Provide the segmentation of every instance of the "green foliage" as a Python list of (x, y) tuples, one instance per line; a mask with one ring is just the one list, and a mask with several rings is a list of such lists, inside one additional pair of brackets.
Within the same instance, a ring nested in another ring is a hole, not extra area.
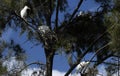
[(1, 62), (0, 64), (0, 75), (2, 76), (3, 75), (7, 72), (7, 68), (2, 66)]
[[(24, 4), (26, 0), (16, 0), (18, 1), (14, 0), (1, 0), (1, 6), (3, 6), (8, 10), (18, 10), (22, 7), (20, 6), (24, 6), (22, 5)], [(4, 9), (3, 8), (3, 10), (4, 10)]]
[[(12, 68), (13, 70), (8, 71), (8, 67), (7, 66), (3, 66), (3, 63), (8, 60), (8, 63), (10, 59), (10, 62), (12, 57), (17, 58), (14, 60), (19, 61), (23, 61), (23, 63), (26, 58), (26, 55), (24, 50), (19, 46), (21, 45), (15, 44), (13, 40), (12, 39), (10, 43), (9, 43), (3, 40), (0, 40), (0, 76), (5, 75), (5, 76), (9, 75), (14, 76), (16, 75), (16, 73), (14, 75), (14, 71), (15, 72), (17, 72), (16, 68), (19, 69), (21, 68), (14, 67)], [(5, 52), (6, 50), (6, 54), (2, 54)], [(18, 75), (16, 76), (20, 76), (20, 74), (17, 74)]]
[(114, 5), (115, 3), (114, 10), (115, 10), (119, 12), (120, 12), (120, 1), (118, 0), (114, 0)]
[[(71, 22), (67, 24), (63, 24), (63, 26), (66, 25), (68, 26), (66, 27), (61, 31), (64, 37), (59, 37), (62, 38), (64, 39), (66, 37), (68, 38), (64, 40), (72, 41), (71, 42), (72, 44), (76, 43), (74, 44), (78, 45), (78, 47), (82, 49), (83, 48), (87, 47), (101, 34), (106, 30), (106, 28), (103, 24), (102, 19), (101, 21), (101, 17), (100, 15), (96, 15), (100, 13), (97, 13), (95, 16), (96, 17), (90, 18), (91, 15), (86, 14), (85, 16), (81, 17), (77, 17)], [(105, 41), (103, 40), (109, 39), (107, 38), (104, 37), (104, 38), (100, 40), (101, 43)], [(70, 40), (73, 39), (73, 41)], [(66, 43), (68, 43), (67, 41)]]
[[(113, 28), (109, 30), (109, 32), (110, 36), (109, 36), (111, 40), (112, 44), (111, 43), (110, 49), (114, 51), (115, 53), (115, 51), (118, 52), (119, 52), (120, 48), (119, 45), (120, 47), (120, 34), (119, 36), (120, 32), (120, 21), (119, 23), (120, 19), (119, 6), (119, 1), (117, 0), (115, 0), (115, 5), (112, 10), (112, 11), (107, 14), (105, 21), (105, 23), (108, 28), (113, 27)], [(116, 2), (117, 2), (117, 3), (116, 4)]]
[[(117, 51), (119, 51), (120, 50), (119, 46), (120, 46), (120, 22), (120, 16), (119, 12), (120, 2), (117, 0), (115, 0), (115, 6), (110, 8), (114, 8), (108, 12), (109, 11), (105, 9), (110, 7), (109, 6), (110, 0), (95, 0), (96, 2), (101, 3), (101, 5), (102, 11), (92, 12), (85, 13), (85, 15), (83, 16), (75, 16), (70, 22), (69, 19), (71, 15), (70, 13), (67, 13), (65, 18), (69, 18), (64, 20), (66, 20), (67, 21), (63, 21), (61, 25), (60, 23), (56, 31), (55, 29), (54, 31), (55, 23), (51, 23), (56, 21), (52, 20), (51, 20), (54, 13), (55, 12), (56, 12), (55, 8), (57, 8), (57, 0), (1, 0), (0, 7), (0, 31), (2, 34), (1, 30), (2, 30), (7, 26), (4, 24), (8, 23), (8, 25), (10, 25), (9, 22), (14, 21), (15, 23), (16, 28), (20, 27), (20, 36), (25, 33), (27, 34), (25, 34), (28, 39), (37, 43), (43, 43), (44, 47), (44, 48), (49, 47), (51, 48), (47, 49), (52, 51), (47, 52), (47, 54), (51, 52), (56, 52), (55, 50), (60, 49), (58, 48), (63, 48), (65, 53), (68, 54), (75, 52), (77, 53), (77, 58), (78, 58), (83, 55), (86, 50), (85, 49), (89, 47), (94, 41), (95, 40), (108, 29), (112, 26), (114, 26), (114, 28), (109, 30), (108, 33), (107, 33), (92, 46), (90, 51), (87, 53), (91, 52), (95, 52), (93, 51), (99, 48), (105, 44), (109, 42), (111, 42), (110, 50)], [(25, 57), (26, 59), (25, 52), (21, 47), (19, 44), (15, 44), (15, 43), (11, 41), (11, 43), (8, 43), (6, 47), (6, 44), (5, 47), (1, 46), (3, 48), (0, 48), (0, 55), (4, 50), (4, 48), (9, 48), (8, 51), (11, 50), (12, 50), (12, 54), (9, 54), (15, 56), (16, 56), (18, 60), (24, 60)], [(19, 17), (11, 12), (12, 10), (16, 12), (19, 16), (19, 12), (24, 5), (24, 4), (26, 1), (30, 1), (31, 5), (32, 3), (33, 11), (32, 18), (28, 17), (25, 21), (20, 19)], [(45, 24), (50, 27), (51, 30), (58, 39), (55, 39), (57, 40), (51, 38), (52, 36), (50, 35), (46, 36), (47, 34), (43, 37), (42, 38), (38, 30), (38, 26), (42, 26), (40, 25)], [(58, 8), (60, 12), (69, 12), (65, 10), (68, 9), (69, 9), (68, 2), (66, 2), (70, 0), (60, 0), (59, 8)], [(97, 56), (100, 61), (104, 60), (104, 59), (111, 51), (108, 50), (108, 48), (106, 48), (102, 50), (101, 51)], [(7, 69), (3, 68), (3, 72)], [(105, 12), (107, 14), (104, 16)], [(45, 44), (48, 44), (46, 47)], [(0, 72), (2, 72), (1, 70), (0, 68)], [(54, 51), (51, 50), (55, 49)], [(34, 26), (35, 28), (35, 29), (33, 28)], [(72, 61), (72, 60), (73, 59), (69, 60)], [(5, 44), (0, 44), (3, 45)], [(81, 51), (82, 48), (82, 53)]]
[(96, 2), (105, 4), (108, 3), (109, 3), (113, 0), (95, 0)]
[(6, 44), (3, 39), (1, 42), (0, 40), (0, 75), (2, 75), (6, 73), (7, 72), (7, 68), (2, 66), (3, 61), (2, 60), (3, 56), (2, 53), (3, 53), (6, 46)]

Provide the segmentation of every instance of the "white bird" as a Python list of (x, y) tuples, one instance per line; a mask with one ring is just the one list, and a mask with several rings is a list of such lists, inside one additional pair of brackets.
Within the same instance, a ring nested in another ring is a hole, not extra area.
[(78, 72), (90, 63), (89, 61), (83, 61), (79, 63), (76, 67), (76, 71)]
[(84, 11), (80, 11), (78, 14), (78, 16), (84, 16)]
[(38, 29), (41, 33), (45, 33), (50, 31), (50, 28), (48, 26), (44, 25), (40, 26), (39, 25)]
[(23, 6), (25, 7), (20, 11), (20, 14), (21, 18), (25, 19), (26, 18), (28, 14), (28, 10), (29, 10), (31, 9), (27, 6)]

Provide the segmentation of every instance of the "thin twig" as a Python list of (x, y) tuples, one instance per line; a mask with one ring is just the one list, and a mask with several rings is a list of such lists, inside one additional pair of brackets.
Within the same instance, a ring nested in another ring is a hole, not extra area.
[(80, 0), (80, 1), (77, 6), (75, 10), (73, 12), (69, 20), (70, 21), (71, 21), (77, 12), (81, 5), (83, 1), (84, 0)]
[[(118, 64), (112, 63), (111, 62), (101, 62), (105, 64), (109, 64), (109, 65), (118, 66)], [(94, 63), (95, 62), (95, 63), (99, 61), (94, 61), (94, 60), (92, 60), (88, 62), (93, 62)], [(88, 61), (88, 60), (85, 60)], [(120, 64), (119, 65), (120, 65)]]
[(30, 66), (36, 64), (36, 65), (40, 65), (41, 66), (46, 64), (39, 62), (34, 62), (32, 63), (31, 63), (27, 65), (18, 72), (20, 73), (25, 69)]
[(72, 23), (70, 23), (71, 21), (74, 17), (80, 7), (83, 2), (83, 0), (80, 0), (80, 1), (76, 7), (76, 8), (73, 12), (71, 16), (67, 22), (66, 21), (65, 25), (59, 26), (59, 30), (60, 29)]

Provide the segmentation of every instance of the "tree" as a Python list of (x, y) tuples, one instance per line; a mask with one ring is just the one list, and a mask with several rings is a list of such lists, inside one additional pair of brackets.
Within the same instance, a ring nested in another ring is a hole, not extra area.
[(115, 73), (113, 74), (118, 73), (118, 74), (115, 74), (119, 76), (119, 67), (120, 67), (119, 64), (119, 57), (120, 59), (119, 54), (120, 54), (119, 49), (119, 44), (120, 46), (119, 41), (119, 37), (120, 39), (119, 35), (120, 31), (119, 30), (119, 14), (120, 16), (119, 12), (119, 8), (120, 6), (119, 5), (120, 1), (116, 0), (114, 2), (115, 5), (111, 8), (113, 9), (108, 13), (112, 13), (109, 15), (107, 12), (106, 17), (106, 25), (109, 25), (106, 27), (110, 28), (108, 27), (113, 27), (113, 29), (109, 30), (109, 33), (111, 38), (110, 42), (113, 44), (111, 44), (109, 49), (113, 51), (114, 52), (115, 52), (114, 56), (115, 55), (113, 58), (116, 65), (111, 65), (108, 67), (109, 69), (110, 74), (113, 73), (111, 74)]
[[(65, 76), (68, 76), (74, 69), (84, 57), (86, 55), (91, 52), (96, 54), (92, 58), (91, 56), (90, 63), (96, 55), (97, 59), (98, 60), (94, 64), (95, 68), (97, 66), (110, 57), (116, 55), (119, 51), (119, 43), (117, 43), (119, 40), (119, 28), (118, 27), (114, 27), (114, 25), (119, 25), (119, 15), (118, 11), (119, 7), (119, 1), (113, 3), (117, 3), (115, 5), (111, 6), (113, 1), (109, 0), (94, 0), (99, 3), (100, 3), (100, 6), (97, 11), (93, 12), (88, 11), (82, 15), (78, 16), (77, 13), (82, 4), (85, 0), (78, 0), (78, 3), (76, 7), (72, 13), (68, 13), (67, 9), (69, 9), (68, 2), (70, 0), (20, 0), (14, 1), (16, 0), (1, 0), (0, 7), (0, 16), (1, 14), (0, 21), (0, 28), (1, 36), (4, 32), (5, 30), (4, 29), (8, 27), (10, 28), (10, 27), (15, 29), (19, 28), (20, 30), (20, 35), (24, 34), (26, 31), (27, 33), (28, 40), (33, 41), (37, 44), (38, 44), (42, 43), (45, 52), (46, 60), (46, 75), (44, 76), (52, 76), (52, 69), (54, 56), (57, 51), (60, 51), (57, 49), (59, 49), (63, 48), (66, 55), (68, 55), (68, 62), (70, 66), (70, 69), (66, 72)], [(31, 10), (33, 11), (29, 18), (25, 18), (27, 19), (22, 19), (19, 14), (20, 8), (22, 8), (23, 7), (25, 2), (26, 2), (31, 5), (32, 9)], [(47, 33), (43, 34), (38, 30), (38, 27), (43, 25), (43, 24), (47, 25), (50, 29)], [(17, 56), (21, 55), (22, 52), (19, 45), (15, 45), (14, 50), (16, 52)], [(64, 19), (61, 24), (59, 22), (60, 16), (59, 18), (59, 13), (64, 13)], [(76, 56), (75, 54), (76, 60), (73, 60), (74, 54), (74, 53), (78, 54)], [(83, 76), (87, 75), (84, 72), (86, 69), (81, 73)], [(55, 15), (55, 20), (52, 19), (53, 15)], [(12, 21), (14, 21), (15, 25), (16, 26), (13, 26)], [(112, 15), (112, 13), (115, 13), (115, 16)], [(2, 49), (0, 53), (4, 52), (3, 51)], [(116, 19), (117, 16), (117, 21)], [(117, 51), (112, 51), (115, 50)]]

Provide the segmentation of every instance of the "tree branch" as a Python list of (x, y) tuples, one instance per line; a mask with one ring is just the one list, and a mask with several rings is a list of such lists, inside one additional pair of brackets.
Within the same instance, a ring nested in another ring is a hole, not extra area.
[(83, 54), (78, 58), (76, 63), (72, 65), (72, 67), (67, 71), (68, 72), (64, 75), (67, 76), (73, 71), (71, 70), (75, 70), (74, 69), (79, 63), (82, 58), (86, 55), (96, 42), (102, 38), (108, 31), (109, 30), (113, 29), (115, 25), (112, 25), (112, 26), (101, 34), (97, 39), (92, 42), (88, 48), (84, 53), (85, 54)]
[[(103, 49), (112, 43), (108, 43), (102, 47), (98, 49), (89, 61), (90, 63), (96, 55)], [(84, 70), (83, 73), (85, 72), (89, 64), (88, 64)]]
[(30, 66), (36, 64), (37, 65), (41, 65), (39, 66), (44, 65), (45, 65), (45, 64), (38, 62), (35, 62), (31, 63), (27, 65), (18, 72), (20, 73), (25, 69)]
[(51, 25), (51, 21), (52, 11), (52, 0), (49, 0), (49, 13), (48, 17), (49, 15), (48, 20), (48, 25), (50, 28), (51, 29), (52, 29)]
[(58, 21), (59, 9), (60, 2), (59, 1), (61, 0), (57, 0), (57, 2), (56, 13), (55, 26), (56, 30), (58, 27)]
[(35, 30), (39, 30), (38, 29), (34, 27), (25, 20), (26, 19), (21, 18), (21, 16), (16, 13), (15, 11), (14, 14), (21, 19), (28, 25), (30, 25), (28, 26)]
[[(39, 62), (33, 62), (27, 65), (22, 68), (15, 68), (11, 70), (6, 72), (6, 74), (10, 75), (9, 74), (10, 72), (14, 72), (15, 70), (15, 74), (21, 73), (21, 72), (30, 66), (35, 64), (40, 66), (44, 66), (46, 64)], [(20, 71), (16, 71), (16, 69), (22, 69)]]
[(102, 61), (104, 61), (110, 57), (113, 56), (114, 53), (112, 53), (110, 54), (103, 59), (102, 59), (100, 63), (99, 61), (95, 66), (97, 66), (103, 62)]
[[(35, 30), (35, 32), (37, 32), (41, 40), (43, 40), (41, 36), (41, 34), (37, 27), (35, 27), (27, 22), (25, 19), (21, 18), (21, 16), (20, 16), (14, 11), (15, 16), (19, 17), (20, 19), (24, 21), (27, 25), (29, 25), (28, 28), (32, 28), (31, 29)], [(28, 26), (26, 26), (24, 26), (26, 27)]]
[(77, 6), (73, 13), (72, 14), (69, 20), (70, 22), (74, 16), (77, 12), (81, 5), (83, 1), (84, 0), (80, 0), (80, 1)]
[[(118, 64), (112, 63), (111, 62), (101, 62), (105, 64), (109, 64), (109, 65), (118, 66)], [(95, 62), (95, 63), (99, 61), (94, 61), (94, 60), (91, 60), (90, 62), (93, 62), (94, 63)], [(120, 65), (120, 64), (119, 65)]]
[(77, 12), (81, 5), (83, 1), (84, 0), (80, 0), (80, 1), (76, 7), (76, 8), (73, 12), (71, 16), (67, 22), (65, 20), (65, 24), (60, 26), (59, 25), (59, 29), (60, 29), (72, 23), (71, 22), (71, 21)]

